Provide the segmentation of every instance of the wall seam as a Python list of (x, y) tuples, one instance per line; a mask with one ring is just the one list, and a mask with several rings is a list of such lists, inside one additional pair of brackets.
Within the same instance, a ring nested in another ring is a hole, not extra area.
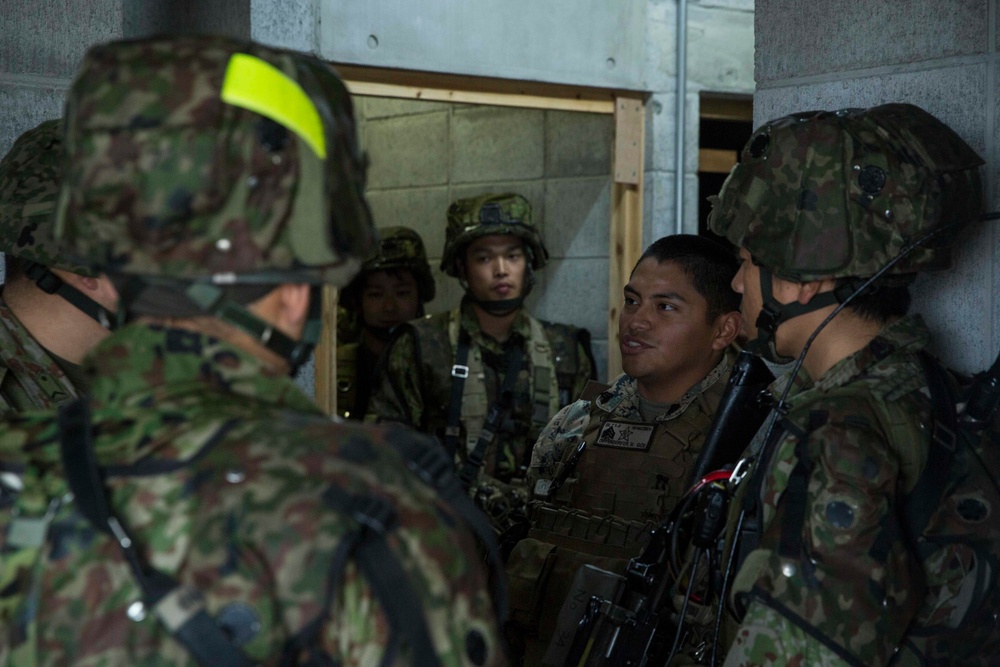
[[(994, 84), (997, 80), (997, 36), (998, 0), (990, 0), (987, 7), (988, 37), (986, 92), (985, 134), (986, 156), (986, 195), (987, 210), (993, 210), (996, 206), (996, 190), (995, 186), (998, 151), (996, 131), (997, 97)], [(1000, 310), (996, 301), (996, 288), (998, 264), (998, 242), (1000, 235), (994, 222), (991, 226), (991, 264), (990, 277), (986, 290), (991, 308), (985, 309), (984, 315), (987, 319), (984, 330), (988, 335), (991, 346), (984, 360), (985, 364), (989, 364), (1000, 344), (997, 333), (996, 323)]]
[(68, 90), (72, 82), (72, 78), (50, 76), (35, 74), (24, 74), (8, 72), (0, 72), (0, 84), (26, 88), (43, 89), (61, 89)]
[[(927, 60), (876, 67), (840, 70), (822, 74), (758, 81), (757, 90), (779, 89), (791, 86), (805, 86), (815, 84), (842, 82), (844, 74), (850, 74), (853, 79), (861, 79), (890, 76), (907, 73), (916, 73), (981, 64), (982, 60), (982, 54), (973, 55), (944, 57)], [(990, 31), (992, 44), (994, 29), (991, 25)]]

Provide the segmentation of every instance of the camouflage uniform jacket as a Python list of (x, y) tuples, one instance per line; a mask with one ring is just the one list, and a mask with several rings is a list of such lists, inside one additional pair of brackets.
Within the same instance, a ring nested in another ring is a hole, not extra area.
[[(415, 439), (405, 432), (330, 422), (286, 377), (267, 372), (256, 359), (221, 341), (190, 331), (131, 324), (102, 342), (88, 361), (94, 377), (91, 400), (96, 457), (106, 473), (110, 504), (128, 527), (149, 565), (204, 593), (208, 612), (223, 626), (232, 618), (243, 651), (259, 664), (275, 665), (285, 643), (312, 620), (319, 619), (319, 644), (341, 665), (377, 665), (387, 650), (389, 621), (352, 558), (337, 579), (330, 614), (322, 617), (323, 599), (338, 546), (357, 531), (356, 518), (331, 508), (334, 498), (364, 497), (386, 501), (393, 509), (386, 538), (423, 606), (432, 644), (445, 665), (500, 664), (504, 663), (480, 557), (470, 536), (456, 527), (456, 517), (434, 492), (407, 469), (398, 447)], [(91, 527), (68, 500), (52, 413), (9, 415), (0, 433), (0, 462), (3, 472), (19, 474), (24, 485), (0, 513), (0, 663), (19, 666), (76, 664), (108, 667), (115, 665), (188, 666), (196, 663), (151, 614), (134, 622), (126, 611), (141, 596), (116, 542)], [(23, 522), (49, 514), (47, 537), (32, 546), (24, 537)], [(409, 664), (409, 653), (403, 650), (392, 663)]]
[[(643, 538), (666, 517), (690, 486), (690, 475), (724, 389), (735, 351), (729, 350), (711, 372), (687, 392), (677, 403), (650, 424), (641, 417), (637, 382), (625, 373), (617, 378), (611, 387), (592, 401), (580, 400), (563, 409), (545, 428), (535, 446), (528, 474), (530, 488), (537, 492), (530, 511), (535, 536), (593, 553), (626, 557), (638, 555)], [(554, 480), (564, 477), (551, 498), (536, 495)], [(568, 463), (581, 441), (585, 441), (584, 451), (575, 464)], [(567, 465), (576, 465), (571, 473), (565, 469)]]
[(515, 345), (523, 349), (521, 370), (514, 384), (511, 408), (485, 458), (484, 477), (498, 480), (504, 484), (523, 480), (530, 459), (531, 447), (543, 427), (559, 409), (580, 394), (594, 373), (589, 346), (580, 342), (579, 329), (565, 325), (545, 323), (535, 319), (522, 309), (514, 321), (510, 338), (502, 344), (481, 332), (472, 303), (465, 299), (459, 309), (418, 320), (400, 328), (401, 332), (383, 355), (383, 366), (370, 403), (369, 414), (381, 421), (397, 421), (438, 437), (444, 443), (452, 388), (451, 373), (456, 354), (456, 332), (460, 326), (470, 335), (469, 376), (464, 385), (460, 425), (458, 458), (462, 459), (474, 447), (489, 407), (494, 404), (505, 380), (507, 354)]
[(64, 371), (46, 350), (40, 346), (0, 298), (0, 413), (52, 408), (76, 397), (79, 393)]
[[(762, 534), (759, 546), (749, 553), (734, 581), (733, 594), (749, 605), (726, 660), (726, 666), (786, 664), (861, 665), (918, 664), (905, 646), (934, 626), (948, 626), (952, 613), (961, 618), (971, 601), (963, 598), (967, 574), (975, 565), (975, 557), (945, 546), (937, 557), (922, 562), (909, 545), (906, 528), (906, 499), (926, 467), (933, 421), (926, 378), (917, 354), (930, 338), (921, 319), (913, 315), (884, 328), (868, 346), (837, 363), (814, 383), (803, 370), (793, 380), (786, 417), (778, 422), (772, 447), (765, 449), (760, 501)], [(742, 504), (734, 501), (730, 507), (732, 517)]]

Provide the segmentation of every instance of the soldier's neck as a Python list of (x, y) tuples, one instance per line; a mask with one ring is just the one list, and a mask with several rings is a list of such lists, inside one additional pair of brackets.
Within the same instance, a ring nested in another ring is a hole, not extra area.
[(473, 308), (475, 313), (481, 330), (484, 334), (489, 336), (501, 343), (505, 342), (509, 339), (512, 332), (513, 324), (521, 308), (518, 308), (508, 313), (501, 315), (491, 314), (473, 302)]
[(371, 352), (374, 357), (379, 357), (387, 346), (389, 341), (380, 338), (372, 334), (366, 330), (362, 328), (361, 341), (366, 348)]
[(49, 294), (40, 289), (29, 279), (20, 277), (3, 285), (3, 297), (10, 310), (30, 334), (44, 349), (71, 363), (80, 364), (86, 354), (108, 335), (109, 331), (57, 294)]
[[(881, 330), (892, 322), (879, 323), (859, 317), (849, 310), (843, 310), (817, 335), (804, 360), (803, 366), (813, 380), (817, 381), (836, 364), (864, 348), (876, 337)], [(797, 343), (794, 348), (795, 354), (800, 353), (806, 341), (834, 307), (827, 308), (804, 315), (801, 322), (796, 322), (797, 318), (790, 319), (781, 326), (795, 323)]]

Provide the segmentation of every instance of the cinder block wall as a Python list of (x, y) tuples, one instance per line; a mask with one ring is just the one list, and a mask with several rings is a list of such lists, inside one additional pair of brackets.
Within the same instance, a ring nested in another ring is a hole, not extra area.
[(532, 203), (534, 221), (540, 230), (550, 254), (549, 264), (536, 274), (536, 286), (527, 303), (531, 311), (541, 318), (585, 327), (592, 333), (599, 372), (603, 375), (607, 359), (608, 259), (608, 221), (610, 217), (612, 118), (605, 115), (373, 98), (356, 98), (362, 138), (370, 159), (368, 194), (378, 226), (402, 224), (418, 229), (425, 241), (437, 283), (437, 295), (427, 312), (438, 312), (455, 307), (462, 297), (461, 285), (438, 269), (444, 245), (447, 207), (453, 200), (486, 192), (518, 191)]
[[(993, 211), (999, 207), (997, 183), (998, 134), (998, 72), (997, 37), (999, 0), (912, 0), (908, 2), (859, 3), (853, 0), (830, 0), (820, 3), (805, 3), (794, 0), (757, 0), (755, 13), (756, 57), (755, 123), (796, 111), (868, 106), (896, 101), (918, 104), (951, 125), (985, 160), (986, 205)], [(924, 314), (935, 336), (937, 350), (949, 362), (966, 371), (979, 370), (990, 363), (1000, 348), (1000, 311), (996, 297), (1000, 283), (997, 225), (980, 224), (957, 239), (954, 268), (949, 272), (921, 277), (913, 289), (916, 309)]]

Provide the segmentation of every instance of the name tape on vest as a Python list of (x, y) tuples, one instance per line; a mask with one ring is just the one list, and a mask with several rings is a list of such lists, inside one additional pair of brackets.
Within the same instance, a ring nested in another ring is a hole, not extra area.
[(651, 445), (655, 428), (653, 424), (617, 421), (608, 421), (603, 426), (595, 444), (599, 446), (639, 451), (647, 451)]

